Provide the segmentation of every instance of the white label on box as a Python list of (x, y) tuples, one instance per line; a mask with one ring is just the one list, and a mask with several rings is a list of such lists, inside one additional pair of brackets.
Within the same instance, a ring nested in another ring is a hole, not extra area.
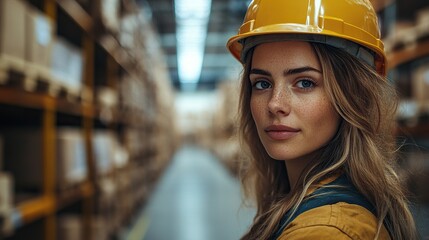
[(43, 46), (47, 46), (51, 41), (51, 33), (52, 31), (51, 26), (46, 18), (47, 17), (39, 16), (35, 19), (34, 25), (35, 23), (35, 29), (36, 39), (37, 43), (38, 43)]

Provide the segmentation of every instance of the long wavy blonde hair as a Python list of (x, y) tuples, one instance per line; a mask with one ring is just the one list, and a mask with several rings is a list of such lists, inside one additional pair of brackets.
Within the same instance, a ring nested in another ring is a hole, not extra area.
[[(252, 49), (248, 55), (242, 75), (239, 112), (240, 134), (243, 145), (249, 152), (249, 158), (243, 165), (241, 176), (244, 191), (247, 197), (255, 200), (257, 210), (251, 228), (241, 239), (267, 239), (276, 231), (277, 225), (284, 214), (289, 210), (294, 210), (302, 202), (309, 187), (330, 176), (340, 171), (345, 173), (356, 187), (375, 207), (378, 220), (378, 233), (384, 223), (394, 239), (418, 239), (413, 218), (408, 208), (408, 203), (401, 183), (395, 171), (396, 158), (395, 153), (397, 148), (394, 133), (397, 98), (395, 90), (387, 80), (379, 75), (370, 67), (344, 51), (319, 43), (311, 43), (320, 63), (322, 68), (326, 92), (333, 106), (342, 118), (338, 132), (329, 144), (318, 150), (317, 157), (313, 160), (312, 164), (305, 169), (294, 189), (290, 189), (285, 162), (272, 159), (267, 153), (259, 139), (250, 109), (251, 87), (249, 80), (249, 71), (251, 67)], [(377, 239), (378, 234), (373, 239)]]

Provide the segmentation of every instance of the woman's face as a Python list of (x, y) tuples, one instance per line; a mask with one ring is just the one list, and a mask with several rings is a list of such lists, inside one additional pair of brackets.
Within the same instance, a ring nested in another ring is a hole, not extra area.
[(249, 77), (252, 88), (250, 104), (253, 118), (257, 128), (258, 135), (268, 154), (273, 158), (279, 160), (288, 160), (302, 159), (302, 161), (310, 161), (313, 153), (328, 143), (336, 133), (341, 119), (330, 102), (324, 88), (324, 81), (320, 64), (309, 42), (288, 42), (263, 43), (255, 48)]

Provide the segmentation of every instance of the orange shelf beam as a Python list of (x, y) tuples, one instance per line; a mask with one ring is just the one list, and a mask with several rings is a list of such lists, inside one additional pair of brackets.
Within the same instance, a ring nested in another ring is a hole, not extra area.
[(55, 197), (53, 196), (43, 196), (41, 197), (26, 201), (17, 205), (17, 210), (21, 217), (21, 221), (25, 224), (30, 223), (36, 220), (53, 213), (56, 211), (56, 206)]
[(421, 123), (414, 126), (399, 125), (397, 129), (396, 130), (396, 135), (398, 136), (402, 136), (417, 137), (421, 137), (425, 138), (428, 137), (429, 131), (429, 123)]
[(52, 98), (48, 96), (36, 93), (26, 92), (24, 91), (2, 86), (0, 86), (0, 103), (11, 105), (16, 105), (18, 106), (39, 109), (43, 109), (46, 103), (44, 102), (49, 101), (51, 101), (47, 98)]
[(429, 40), (424, 40), (426, 41), (418, 42), (414, 45), (406, 47), (405, 48), (388, 54), (387, 58), (388, 68), (389, 69), (393, 69), (398, 66), (404, 63), (406, 63), (415, 59), (429, 55)]
[(95, 118), (95, 109), (93, 105), (87, 104), (83, 104), (79, 102), (71, 102), (64, 99), (58, 99), (54, 97), (41, 93), (31, 92), (27, 92), (23, 90), (15, 88), (4, 86), (0, 86), (0, 104), (3, 104), (17, 106), (42, 110), (43, 109), (50, 108), (54, 107), (57, 112), (78, 116), (82, 116), (90, 118)]

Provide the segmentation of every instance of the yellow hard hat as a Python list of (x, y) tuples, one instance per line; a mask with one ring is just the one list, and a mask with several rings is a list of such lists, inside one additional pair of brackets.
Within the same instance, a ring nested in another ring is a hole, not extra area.
[(385, 75), (385, 58), (384, 45), (380, 38), (380, 34), (377, 17), (372, 5), (368, 0), (253, 0), (248, 7), (246, 15), (237, 35), (232, 37), (228, 40), (227, 47), (235, 58), (243, 63), (246, 52), (246, 40), (258, 38), (266, 38), (255, 41), (253, 39), (251, 46), (255, 46), (259, 42), (273, 41), (291, 39), (307, 41), (320, 42), (339, 47), (374, 66), (379, 74)]

